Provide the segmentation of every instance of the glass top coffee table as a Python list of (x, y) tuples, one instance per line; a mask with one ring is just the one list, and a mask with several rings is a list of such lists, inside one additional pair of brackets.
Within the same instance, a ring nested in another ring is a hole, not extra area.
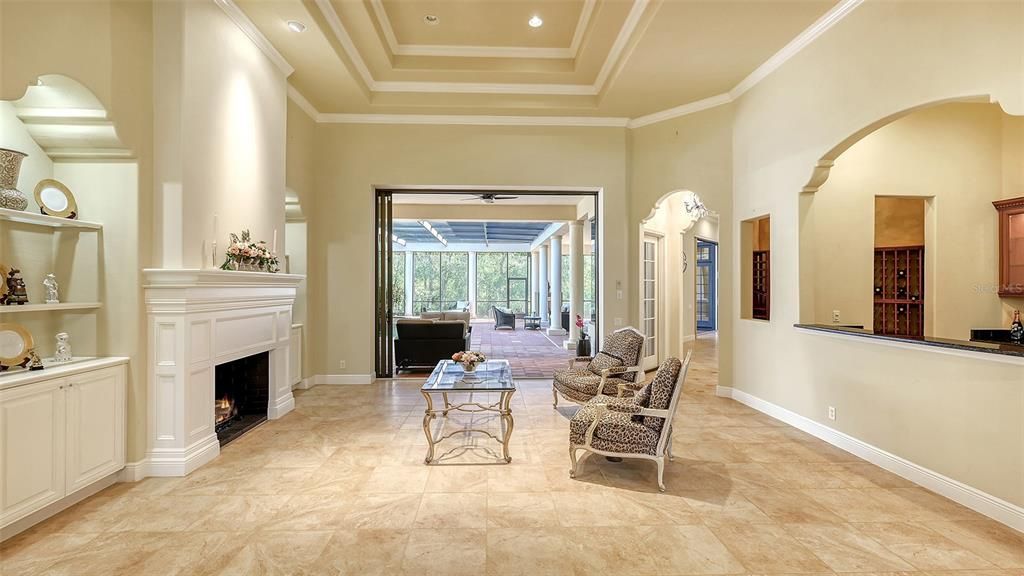
[[(507, 360), (490, 360), (478, 365), (474, 373), (466, 373), (460, 364), (450, 360), (440, 361), (421, 388), (427, 404), (423, 420), (423, 429), (429, 444), (425, 462), (430, 465), (435, 459), (435, 447), (439, 442), (456, 434), (480, 433), (485, 435), (502, 444), (504, 463), (510, 463), (509, 442), (514, 424), (510, 406), (511, 399), (516, 389)], [(500, 436), (486, 430), (467, 427), (443, 434), (439, 431), (436, 435), (431, 431), (431, 424), (437, 416), (447, 417), (450, 411), (473, 413), (489, 412), (498, 414), (500, 425)], [(472, 401), (475, 392), (488, 396), (496, 392), (498, 399), (495, 403)], [(469, 402), (451, 403), (448, 393), (469, 394)], [(434, 400), (437, 395), (441, 396), (444, 409), (435, 409)]]

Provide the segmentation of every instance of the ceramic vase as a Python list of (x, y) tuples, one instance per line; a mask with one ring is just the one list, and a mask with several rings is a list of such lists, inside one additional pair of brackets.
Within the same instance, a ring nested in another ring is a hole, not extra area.
[(22, 211), (28, 207), (28, 200), (17, 188), (18, 181), (22, 160), (27, 156), (23, 152), (0, 148), (0, 207)]

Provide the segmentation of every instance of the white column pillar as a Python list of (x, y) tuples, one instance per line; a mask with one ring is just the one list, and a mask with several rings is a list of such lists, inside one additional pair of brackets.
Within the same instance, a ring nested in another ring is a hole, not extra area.
[(407, 316), (414, 316), (413, 305), (414, 275), (413, 257), (415, 252), (409, 251), (405, 251), (405, 280), (404, 284), (406, 297), (404, 314)]
[(477, 252), (468, 252), (468, 298), (470, 306), (470, 311), (471, 317), (476, 317), (477, 285)]
[(532, 251), (530, 254), (531, 267), (530, 280), (530, 315), (536, 316), (539, 315), (540, 287), (540, 260), (539, 251)]
[(549, 308), (547, 302), (549, 279), (549, 249), (547, 245), (541, 245), (539, 249), (539, 307), (538, 311), (541, 318), (542, 325), (548, 324), (549, 320)]
[(562, 250), (562, 235), (555, 235), (550, 238), (550, 267), (551, 287), (550, 310), (551, 319), (547, 334), (556, 335), (566, 334), (561, 325), (561, 309), (562, 305), (561, 294)]
[(570, 278), (570, 337), (565, 344), (567, 348), (574, 347), (580, 336), (580, 330), (575, 323), (576, 315), (583, 315), (583, 221), (572, 221), (570, 225), (570, 252), (569, 256)]

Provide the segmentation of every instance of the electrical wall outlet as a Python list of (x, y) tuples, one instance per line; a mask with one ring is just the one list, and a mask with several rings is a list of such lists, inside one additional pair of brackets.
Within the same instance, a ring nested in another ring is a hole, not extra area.
[(829, 420), (835, 421), (836, 419), (836, 411), (835, 407), (829, 405), (828, 410), (828, 416)]
[(617, 290), (616, 292), (618, 301), (623, 299), (623, 291), (621, 290)]
[(346, 367), (346, 361), (344, 360), (340, 360), (339, 363), (339, 369), (345, 369)]
[(832, 322), (835, 323), (840, 323), (840, 311), (838, 310), (833, 310), (832, 313)]
[(618, 317), (614, 318), (614, 326), (617, 327), (621, 327), (623, 324), (623, 320), (621, 317)]

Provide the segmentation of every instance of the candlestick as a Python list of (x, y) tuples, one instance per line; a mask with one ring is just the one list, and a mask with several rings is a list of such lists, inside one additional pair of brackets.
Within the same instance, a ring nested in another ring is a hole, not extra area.
[(277, 253), (276, 246), (277, 248), (277, 229), (275, 228), (273, 232), (272, 254), (276, 255)]
[(218, 217), (217, 213), (214, 213), (213, 218), (213, 231), (214, 243), (219, 238), (218, 229)]
[(212, 244), (211, 259), (212, 267), (215, 268), (217, 267), (217, 263), (216, 265), (218, 255), (217, 252), (217, 243), (215, 240)]

